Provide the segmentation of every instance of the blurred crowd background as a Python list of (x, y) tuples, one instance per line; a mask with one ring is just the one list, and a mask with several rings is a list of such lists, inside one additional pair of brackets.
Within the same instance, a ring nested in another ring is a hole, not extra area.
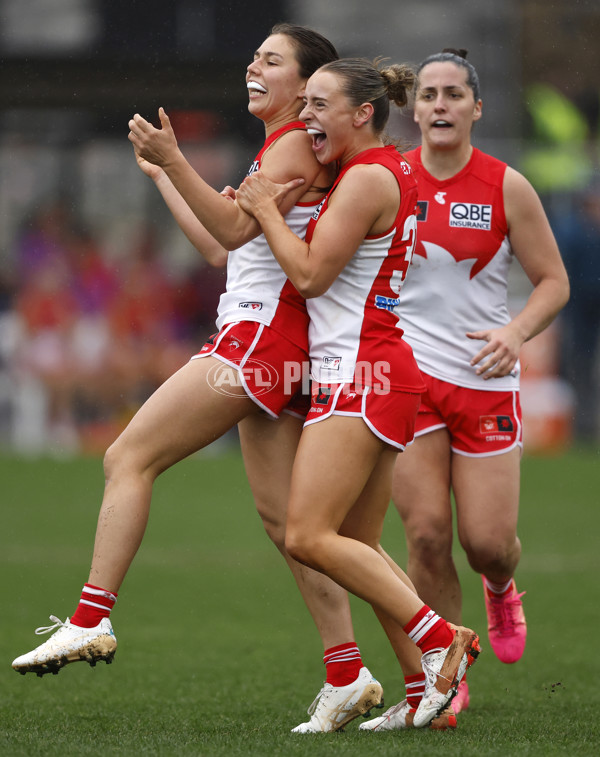
[[(521, 170), (539, 190), (571, 276), (572, 300), (555, 325), (525, 346), (522, 358), (526, 449), (553, 453), (574, 442), (599, 443), (600, 383), (600, 3), (596, 0), (379, 0), (272, 0), (268, 3), (249, 3), (245, 0), (0, 0), (0, 449), (27, 454), (101, 453), (148, 395), (199, 348), (213, 330), (217, 301), (225, 283), (224, 271), (208, 267), (176, 226), (151, 180), (139, 171), (127, 138), (129, 117), (136, 111), (155, 121), (160, 104), (169, 113), (181, 146), (191, 163), (214, 188), (239, 184), (262, 141), (261, 124), (248, 116), (244, 69), (273, 24), (282, 20), (311, 25), (333, 40), (342, 55), (379, 56), (415, 63), (444, 47), (465, 47), (481, 78), (484, 116), (476, 127), (475, 144)], [(394, 113), (389, 133), (413, 144), (419, 139), (409, 114)], [(518, 308), (530, 289), (517, 264), (511, 286), (512, 306)]]

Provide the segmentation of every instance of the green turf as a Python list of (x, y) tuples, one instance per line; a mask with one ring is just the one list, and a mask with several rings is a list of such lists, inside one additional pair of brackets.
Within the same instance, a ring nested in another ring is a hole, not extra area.
[[(41, 642), (32, 629), (46, 623), (49, 614), (71, 615), (87, 572), (103, 480), (99, 459), (65, 461), (0, 459), (2, 490), (0, 533), (2, 604), (0, 648), (0, 755), (261, 755), (383, 755), (597, 755), (600, 751), (598, 720), (600, 668), (598, 654), (600, 549), (600, 456), (590, 449), (573, 451), (560, 458), (524, 458), (521, 527), (524, 552), (518, 576), (520, 589), (524, 589), (530, 636), (523, 660), (513, 667), (499, 664), (487, 644), (480, 582), (457, 553), (465, 593), (465, 621), (481, 631), (485, 649), (470, 676), (471, 708), (460, 717), (457, 732), (358, 733), (356, 721), (344, 733), (303, 736), (288, 733), (300, 721), (323, 679), (320, 643), (283, 562), (267, 539), (253, 507), (238, 453), (187, 460), (158, 480), (147, 537), (121, 591), (113, 618), (120, 646), (113, 666), (73, 664), (56, 676), (20, 676), (10, 669), (10, 660)], [(401, 697), (401, 678), (390, 649), (369, 608), (357, 600), (353, 602), (357, 637), (365, 661), (385, 686), (388, 705)], [(385, 547), (402, 563), (405, 555), (399, 517), (390, 511), (384, 537)]]

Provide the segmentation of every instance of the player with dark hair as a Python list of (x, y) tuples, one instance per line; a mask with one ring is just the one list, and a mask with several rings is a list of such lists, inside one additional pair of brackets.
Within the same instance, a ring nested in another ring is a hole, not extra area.
[[(326, 577), (293, 560), (285, 548), (284, 534), (291, 470), (307, 407), (301, 399), (302, 367), (308, 360), (306, 304), (274, 259), (256, 220), (232, 201), (232, 189), (224, 197), (203, 181), (181, 154), (167, 115), (160, 109), (161, 129), (156, 129), (138, 114), (130, 122), (130, 136), (141, 170), (152, 177), (185, 234), (213, 265), (227, 264), (227, 290), (221, 298), (217, 323), (219, 331), (194, 358), (159, 388), (108, 451), (105, 458), (106, 485), (97, 530), (91, 571), (75, 614), (64, 622), (52, 616), (54, 625), (37, 632), (57, 631), (42, 645), (12, 662), (17, 672), (56, 673), (65, 664), (76, 661), (112, 660), (117, 645), (109, 617), (123, 580), (143, 538), (150, 507), (153, 482), (161, 472), (210, 443), (238, 423), (247, 475), (265, 528), (288, 562), (324, 643), (328, 687), (344, 695), (349, 720), (380, 702), (382, 689), (364, 666), (354, 636), (346, 592)], [(307, 79), (317, 67), (338, 57), (332, 43), (313, 30), (290, 24), (278, 24), (257, 50), (246, 74), (250, 112), (265, 123), (265, 142), (251, 167), (280, 182), (302, 175), (305, 184), (291, 191), (280, 205), (287, 221), (302, 238), (310, 218), (335, 175), (315, 159), (305, 125), (298, 120)], [(225, 377), (228, 393), (218, 393), (216, 375)], [(268, 375), (245, 368), (267, 364), (273, 370)], [(337, 722), (323, 721), (321, 730), (332, 730)], [(265, 393), (265, 380), (272, 382)]]
[[(526, 622), (514, 575), (522, 550), (517, 534), (522, 426), (519, 398), (519, 351), (523, 343), (546, 328), (568, 300), (569, 284), (560, 254), (539, 198), (527, 180), (515, 170), (471, 145), (471, 130), (482, 114), (478, 76), (462, 51), (449, 50), (427, 57), (418, 67), (414, 116), (422, 134), (422, 146), (405, 155), (415, 171), (419, 194), (417, 243), (401, 298), (400, 323), (427, 385), (417, 417), (415, 444), (396, 461), (392, 496), (404, 523), (408, 547), (408, 572), (421, 598), (453, 623), (461, 624), (461, 588), (452, 556), (453, 525), (451, 495), (455, 498), (458, 536), (472, 568), (482, 575), (490, 643), (500, 661), (514, 663), (522, 656), (526, 639)], [(512, 317), (507, 306), (507, 276), (513, 258), (517, 258), (534, 288), (522, 310)], [(370, 730), (404, 729), (408, 705), (405, 701), (361, 727)], [(468, 706), (469, 694), (464, 680), (452, 705), (456, 712)]]

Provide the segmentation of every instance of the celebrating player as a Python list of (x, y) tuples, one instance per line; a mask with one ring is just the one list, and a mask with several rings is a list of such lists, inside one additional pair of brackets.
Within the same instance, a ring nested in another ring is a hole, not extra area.
[[(98, 524), (91, 571), (74, 616), (63, 622), (52, 616), (54, 625), (38, 632), (59, 629), (42, 645), (12, 662), (18, 672), (55, 673), (65, 664), (76, 661), (112, 660), (117, 645), (109, 617), (122, 582), (142, 540), (148, 516), (154, 479), (164, 470), (218, 438), (238, 422), (247, 472), (265, 528), (287, 560), (316, 624), (326, 651), (327, 685), (336, 692), (342, 691), (348, 703), (343, 717), (350, 720), (381, 700), (381, 687), (363, 665), (354, 637), (346, 592), (324, 576), (292, 560), (284, 547), (285, 518), (292, 464), (306, 411), (298, 394), (301, 389), (301, 366), (308, 361), (306, 305), (272, 256), (256, 220), (204, 182), (182, 156), (165, 112), (159, 111), (163, 129), (156, 129), (138, 114), (130, 122), (130, 136), (141, 168), (154, 179), (182, 229), (213, 265), (228, 261), (227, 290), (219, 302), (218, 334), (147, 401), (105, 456), (106, 487)], [(251, 167), (280, 182), (302, 175), (305, 183), (282, 199), (281, 209), (292, 228), (302, 237), (309, 219), (333, 177), (314, 157), (304, 123), (298, 121), (306, 80), (319, 65), (338, 58), (334, 46), (321, 35), (301, 26), (278, 24), (256, 52), (246, 74), (250, 112), (265, 123), (266, 141)], [(338, 729), (343, 723), (324, 719), (318, 730)], [(269, 375), (243, 368), (269, 365)], [(263, 382), (279, 377), (266, 393)], [(215, 390), (218, 384), (227, 386), (227, 394)]]
[[(415, 444), (395, 462), (393, 497), (404, 524), (408, 545), (408, 573), (422, 598), (453, 623), (461, 624), (461, 589), (452, 557), (452, 492), (455, 498), (458, 536), (472, 568), (482, 574), (490, 643), (499, 660), (512, 664), (522, 657), (526, 640), (526, 623), (514, 576), (522, 549), (517, 533), (522, 422), (519, 401), (519, 351), (523, 343), (547, 327), (567, 301), (570, 286), (542, 204), (530, 184), (518, 172), (472, 146), (471, 129), (482, 114), (478, 75), (461, 51), (447, 51), (428, 57), (418, 66), (414, 117), (422, 132), (422, 146), (405, 155), (415, 170), (419, 193), (418, 239), (401, 299), (400, 322), (427, 385), (417, 418)], [(507, 275), (513, 256), (518, 259), (534, 288), (524, 308), (511, 319), (507, 305)], [(402, 727), (402, 707), (366, 724), (383, 729)], [(456, 712), (468, 706), (469, 694), (465, 680), (452, 704)]]
[[(305, 240), (294, 234), (278, 209), (278, 203), (297, 183), (275, 184), (259, 174), (247, 177), (237, 192), (240, 205), (257, 218), (273, 253), (290, 280), (306, 298), (310, 318), (309, 347), (313, 384), (311, 405), (293, 468), (286, 537), (287, 550), (299, 561), (325, 574), (372, 605), (379, 617), (399, 625), (422, 655), (425, 691), (411, 720), (419, 728), (429, 723), (445, 709), (467, 667), (473, 662), (479, 650), (477, 635), (469, 629), (452, 627), (419, 599), (399, 568), (379, 549), (379, 538), (390, 495), (391, 474), (397, 453), (411, 443), (423, 384), (419, 370), (398, 326), (399, 295), (415, 242), (416, 185), (409, 165), (393, 146), (383, 146), (382, 133), (389, 116), (389, 99), (403, 106), (415, 78), (407, 67), (391, 66), (379, 70), (366, 61), (352, 59), (328, 63), (308, 80), (302, 117), (313, 137), (313, 149), (321, 164), (339, 164), (340, 173), (309, 225)], [(324, 694), (306, 730), (330, 703)]]

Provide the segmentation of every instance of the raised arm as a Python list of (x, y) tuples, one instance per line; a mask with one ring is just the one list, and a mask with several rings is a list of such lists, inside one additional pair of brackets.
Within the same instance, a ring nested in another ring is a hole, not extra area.
[[(191, 166), (180, 151), (171, 124), (164, 110), (160, 107), (159, 114), (162, 129), (157, 129), (137, 113), (129, 123), (129, 138), (140, 156), (163, 169), (174, 187), (206, 230), (227, 250), (233, 250), (260, 234), (260, 226), (252, 216), (242, 210), (237, 202), (231, 202), (205, 182)], [(302, 131), (294, 131), (281, 137), (266, 153), (263, 160), (263, 171), (275, 181), (286, 182), (297, 176), (302, 176), (310, 187), (320, 169), (310, 149), (310, 138)], [(299, 199), (306, 190), (296, 188), (286, 195), (281, 208), (284, 215)]]
[(179, 226), (190, 242), (201, 254), (209, 264), (215, 267), (222, 267), (226, 265), (228, 252), (206, 229), (197, 218), (171, 182), (169, 178), (160, 166), (154, 165), (135, 153), (136, 160), (141, 170), (152, 179)]
[(472, 365), (478, 365), (477, 372), (486, 379), (507, 375), (514, 367), (522, 344), (547, 328), (569, 299), (569, 281), (558, 247), (539, 197), (529, 182), (514, 169), (507, 168), (503, 188), (509, 238), (513, 251), (534, 287), (523, 309), (502, 329), (470, 332), (466, 335), (473, 339), (484, 339), (487, 343), (472, 360)]

